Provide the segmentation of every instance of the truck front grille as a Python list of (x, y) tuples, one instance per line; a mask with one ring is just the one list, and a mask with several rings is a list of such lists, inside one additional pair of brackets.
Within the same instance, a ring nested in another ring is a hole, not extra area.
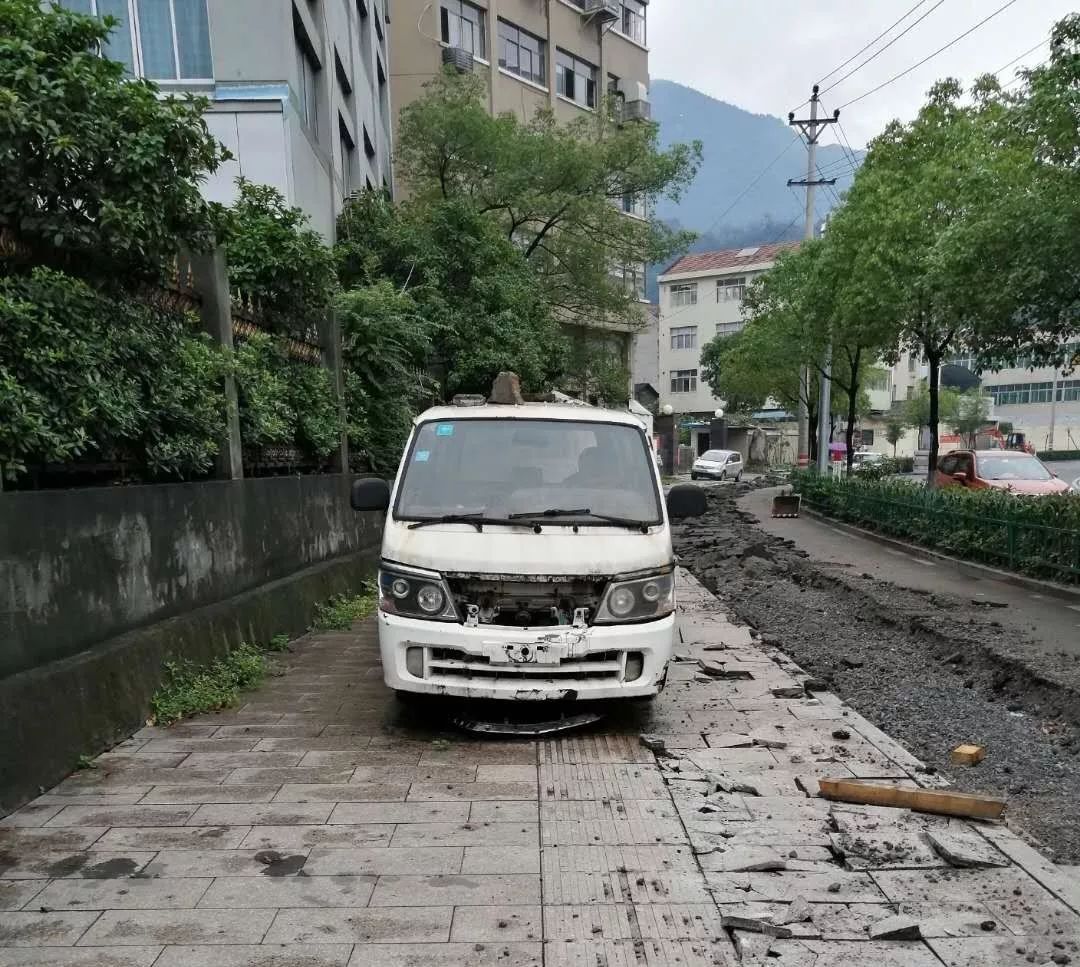
[(621, 680), (625, 664), (625, 652), (615, 651), (593, 653), (547, 665), (527, 663), (511, 664), (492, 664), (487, 657), (469, 654), (455, 649), (432, 648), (427, 663), (427, 678), (444, 677), (482, 679), (486, 681), (536, 679), (558, 680), (562, 679)]

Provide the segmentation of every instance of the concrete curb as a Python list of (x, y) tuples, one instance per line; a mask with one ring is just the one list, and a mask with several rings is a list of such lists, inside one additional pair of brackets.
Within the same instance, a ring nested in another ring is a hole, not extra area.
[(960, 571), (974, 577), (994, 579), (1038, 593), (1042, 593), (1080, 604), (1080, 589), (1074, 589), (1064, 585), (1028, 577), (974, 562), (964, 561), (934, 550), (883, 535), (848, 523), (835, 520), (803, 504), (802, 513), (844, 532), (850, 533), (931, 561), (947, 563), (954, 566)]

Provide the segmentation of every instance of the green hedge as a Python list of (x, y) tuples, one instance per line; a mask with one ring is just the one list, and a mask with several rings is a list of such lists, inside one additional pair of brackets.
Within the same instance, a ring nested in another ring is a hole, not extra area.
[(1044, 461), (1076, 461), (1080, 460), (1080, 450), (1051, 450), (1038, 453), (1039, 458)]
[(806, 505), (833, 518), (939, 550), (962, 559), (976, 561), (1046, 579), (1080, 584), (1080, 496), (1073, 494), (1028, 498), (993, 490), (972, 491), (956, 487), (932, 489), (912, 483), (886, 480), (834, 479), (800, 471), (791, 478)]

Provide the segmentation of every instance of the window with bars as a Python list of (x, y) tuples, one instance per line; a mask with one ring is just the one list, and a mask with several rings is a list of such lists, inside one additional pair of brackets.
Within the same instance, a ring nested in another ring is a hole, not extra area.
[(547, 86), (546, 60), (546, 41), (502, 19), (498, 21), (499, 41), (499, 66), (509, 72), (545, 87)]
[(557, 93), (583, 107), (594, 109), (597, 103), (597, 67), (557, 47), (556, 54), (556, 85)]
[(118, 22), (105, 46), (104, 56), (123, 63), (130, 74), (158, 81), (212, 81), (214, 77), (206, 0), (58, 0), (62, 7), (84, 15), (115, 18)]
[(697, 305), (697, 282), (685, 283), (673, 284), (670, 288), (670, 302), (671, 306), (676, 307), (693, 305)]
[(717, 280), (716, 287), (717, 302), (741, 301), (745, 298), (747, 281), (746, 276), (736, 276)]
[(671, 348), (677, 350), (694, 350), (697, 346), (697, 326), (685, 326), (681, 327), (672, 327), (671, 332)]
[(697, 380), (698, 372), (695, 368), (688, 370), (672, 370), (670, 380), (672, 393), (684, 393), (695, 392), (697, 388)]
[(441, 31), (442, 41), (451, 47), (464, 48), (475, 56), (486, 60), (487, 54), (485, 11), (465, 0), (441, 0)]

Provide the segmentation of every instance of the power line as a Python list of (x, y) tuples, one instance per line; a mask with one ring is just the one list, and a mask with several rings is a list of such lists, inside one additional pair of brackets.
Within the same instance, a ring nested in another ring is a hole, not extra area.
[(1003, 66), (992, 72), (996, 76), (1047, 43), (1050, 38), (1044, 37), (1032, 47), (1015, 57)]
[(867, 65), (918, 25), (943, 4), (945, 0), (938, 0), (938, 2), (895, 37), (865, 60), (846, 74), (826, 88), (823, 93), (828, 92), (849, 78), (863, 67)]
[(989, 21), (1017, 2), (1017, 0), (1006, 0), (1008, 1), (966, 31), (907, 69), (894, 75), (884, 82), (861, 95), (841, 105), (841, 109), (856, 103), (888, 86), (897, 80), (905, 76), (968, 36)]
[(876, 42), (886, 35), (909, 16), (917, 9), (928, 1), (926, 0), (920, 0), (918, 2), (893, 23), (840, 65), (818, 80), (819, 85), (832, 76), (840, 71), (866, 50), (873, 46)]
[[(1006, 84), (1002, 85), (1002, 90), (1008, 89), (1010, 87), (1027, 79), (1024, 75), (1019, 75)], [(1032, 71), (1036, 70), (1046, 65), (1052, 58), (1048, 56), (1047, 58), (1027, 70)]]

